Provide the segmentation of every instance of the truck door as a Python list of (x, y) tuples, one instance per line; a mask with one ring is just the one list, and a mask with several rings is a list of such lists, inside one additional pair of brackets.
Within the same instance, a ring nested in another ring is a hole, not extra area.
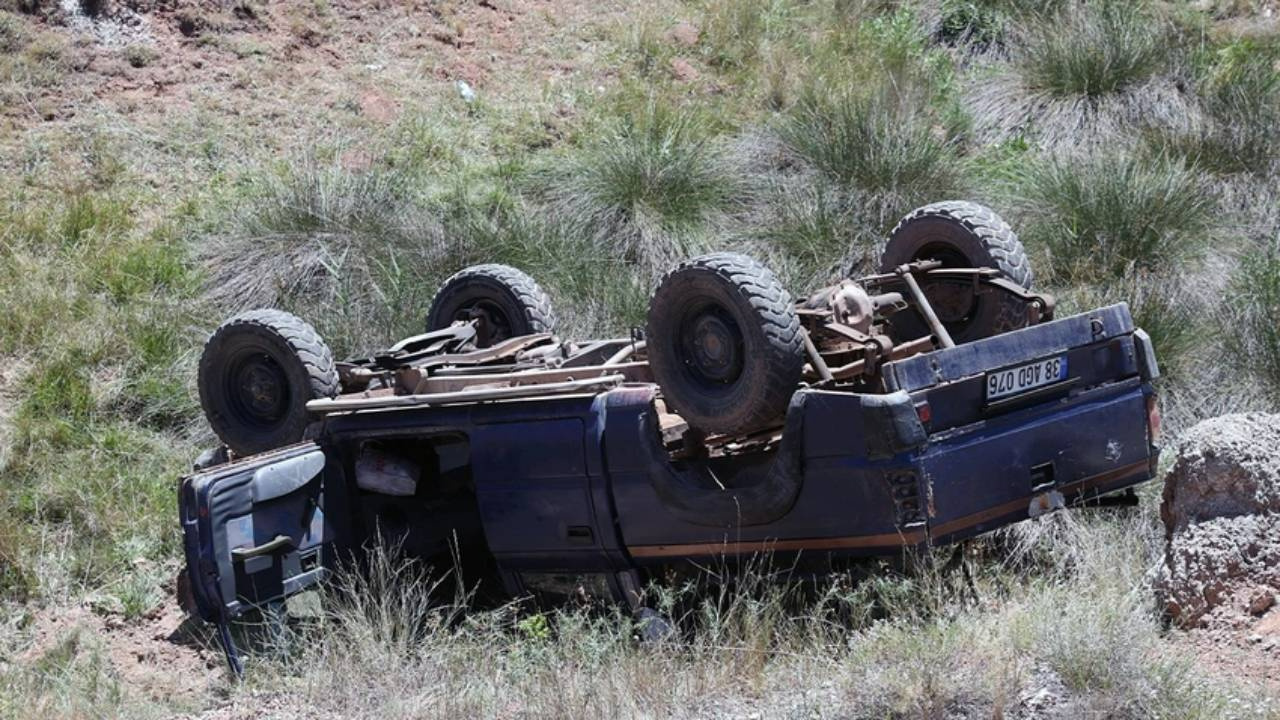
[(345, 489), (339, 464), (327, 461), (325, 451), (311, 442), (219, 466), (184, 478), (179, 490), (179, 506), (186, 560), (187, 583), (195, 609), (204, 619), (217, 623), (232, 669), (240, 670), (226, 623), (249, 610), (276, 602), (320, 582), (333, 567), (338, 539), (347, 533), (325, 513), (326, 504), (342, 497)]
[(590, 472), (584, 444), (584, 424), (580, 418), (566, 418), (483, 425), (471, 433), (472, 461), (480, 510), (489, 548), (501, 566), (507, 569), (530, 570), (585, 571), (609, 568), (604, 544), (608, 541), (598, 525), (593, 500)]

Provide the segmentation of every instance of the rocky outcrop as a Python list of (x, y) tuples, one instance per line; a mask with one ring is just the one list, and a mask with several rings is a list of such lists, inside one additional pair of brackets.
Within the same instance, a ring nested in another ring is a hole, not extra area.
[(1242, 626), (1252, 615), (1269, 608), (1280, 585), (1280, 415), (1253, 413), (1218, 417), (1199, 424), (1186, 433), (1178, 448), (1174, 465), (1166, 477), (1161, 512), (1166, 532), (1165, 558), (1154, 583), (1158, 598), (1173, 622), (1183, 626), (1212, 625)]

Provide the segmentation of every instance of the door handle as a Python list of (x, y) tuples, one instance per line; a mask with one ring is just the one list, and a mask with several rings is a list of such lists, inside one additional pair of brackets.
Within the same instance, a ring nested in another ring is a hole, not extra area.
[(275, 538), (261, 545), (247, 548), (236, 548), (231, 550), (232, 560), (243, 560), (254, 557), (272, 554), (296, 548), (296, 543), (289, 535), (277, 535)]

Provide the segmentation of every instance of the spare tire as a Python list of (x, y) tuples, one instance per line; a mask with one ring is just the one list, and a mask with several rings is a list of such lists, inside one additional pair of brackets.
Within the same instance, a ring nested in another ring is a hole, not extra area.
[(549, 297), (532, 277), (517, 269), (503, 264), (483, 264), (466, 268), (448, 278), (433, 298), (426, 324), (427, 332), (447, 328), (456, 321), (466, 321), (477, 315), (484, 320), (484, 336), (478, 339), (478, 347), (485, 347), (502, 340), (523, 335), (554, 332), (556, 321)]
[(792, 298), (771, 271), (747, 255), (723, 252), (698, 257), (680, 264), (661, 278), (650, 302), (646, 333), (648, 363), (669, 407), (682, 416), (689, 425), (706, 433), (745, 433), (766, 427), (783, 416), (801, 377), (804, 360), (802, 332)]
[[(1024, 247), (1008, 224), (991, 209), (975, 203), (963, 201), (949, 201), (926, 205), (911, 212), (893, 229), (881, 258), (881, 272), (892, 272), (894, 268), (913, 261), (931, 259), (940, 261), (944, 267), (992, 268), (1025, 289), (1032, 288), (1033, 273)], [(1026, 326), (1028, 319), (1024, 303), (1015, 297), (997, 290), (975, 294), (970, 283), (936, 281), (922, 282), (922, 289), (955, 342), (965, 342), (998, 334)]]
[(213, 430), (224, 443), (238, 455), (248, 455), (302, 441), (310, 421), (305, 405), (312, 399), (332, 397), (338, 393), (339, 380), (331, 350), (310, 325), (294, 315), (279, 310), (252, 310), (231, 318), (218, 327), (205, 344), (198, 367), (198, 387), (201, 404)]

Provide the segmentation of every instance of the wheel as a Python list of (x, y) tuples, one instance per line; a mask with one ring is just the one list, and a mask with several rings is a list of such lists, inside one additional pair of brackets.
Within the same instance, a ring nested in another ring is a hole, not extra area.
[[(947, 201), (928, 205), (914, 210), (899, 222), (892, 232), (881, 258), (881, 271), (890, 272), (897, 266), (917, 260), (932, 259), (941, 261), (944, 267), (993, 268), (1023, 288), (1030, 289), (1033, 282), (1033, 272), (1024, 248), (1009, 225), (992, 210), (979, 204), (962, 201)], [(922, 289), (942, 322), (956, 342), (966, 342), (1027, 326), (1027, 314), (1023, 302), (1005, 292), (995, 291), (975, 294), (969, 282), (932, 281), (922, 283)]]
[(249, 455), (301, 441), (310, 421), (305, 405), (309, 400), (334, 396), (338, 393), (339, 381), (331, 350), (309, 324), (288, 313), (275, 310), (253, 310), (236, 316), (220, 325), (206, 343), (199, 363), (198, 386), (202, 407), (215, 433), (238, 455)]
[(554, 331), (556, 321), (549, 297), (531, 277), (516, 268), (499, 264), (484, 264), (466, 268), (447, 279), (433, 299), (425, 328), (429, 332), (449, 327), (453, 322), (479, 316), (483, 321), (483, 331), (477, 347), (486, 347), (496, 342), (517, 336)]
[(750, 257), (734, 253), (713, 253), (680, 264), (661, 279), (649, 306), (646, 335), (649, 365), (668, 405), (696, 429), (716, 433), (740, 433), (759, 429), (782, 417), (799, 381), (804, 361), (803, 339), (792, 299), (772, 272)]

